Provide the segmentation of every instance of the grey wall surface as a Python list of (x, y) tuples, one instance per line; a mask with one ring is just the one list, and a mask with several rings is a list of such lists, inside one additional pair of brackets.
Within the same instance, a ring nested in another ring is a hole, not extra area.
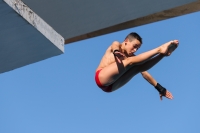
[[(96, 31), (110, 27), (133, 20), (146, 16), (166, 10), (168, 10), (195, 2), (197, 2), (200, 0), (22, 0), (40, 16), (59, 33), (67, 40), (74, 37), (79, 36)], [(172, 17), (172, 16), (167, 17), (168, 15), (166, 11), (166, 16), (161, 19), (166, 19)], [(136, 25), (141, 25), (146, 22), (142, 22)], [(147, 22), (149, 20), (142, 20)], [(124, 28), (130, 28), (125, 26), (124, 26)], [(108, 33), (113, 31), (107, 31)], [(100, 32), (97, 36), (101, 34)], [(177, 14), (180, 15), (182, 14)], [(122, 28), (123, 30), (123, 25)]]
[(0, 73), (1, 73), (15, 69), (26, 65), (46, 59), (50, 57), (58, 55), (64, 53), (61, 51), (56, 47), (46, 38), (25, 20), (20, 16), (4, 2), (0, 0)]

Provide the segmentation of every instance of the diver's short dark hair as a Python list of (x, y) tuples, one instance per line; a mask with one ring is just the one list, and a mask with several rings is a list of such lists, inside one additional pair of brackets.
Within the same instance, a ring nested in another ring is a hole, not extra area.
[(133, 32), (132, 32), (126, 36), (125, 40), (128, 39), (130, 41), (134, 41), (132, 40), (137, 39), (139, 42), (140, 40), (141, 45), (142, 43), (142, 39), (137, 33)]

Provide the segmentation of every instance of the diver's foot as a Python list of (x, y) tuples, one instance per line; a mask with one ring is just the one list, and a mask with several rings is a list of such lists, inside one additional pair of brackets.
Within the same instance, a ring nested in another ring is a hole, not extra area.
[(160, 49), (160, 53), (165, 55), (166, 56), (172, 55), (170, 54), (177, 48), (179, 43), (178, 40), (173, 40), (175, 41), (171, 41), (164, 44), (159, 47)]

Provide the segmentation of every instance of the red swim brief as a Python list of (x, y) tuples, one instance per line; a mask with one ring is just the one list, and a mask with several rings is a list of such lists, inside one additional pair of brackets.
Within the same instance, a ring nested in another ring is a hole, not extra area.
[(103, 90), (103, 91), (108, 92), (112, 92), (112, 84), (108, 86), (103, 86), (100, 82), (99, 78), (99, 74), (102, 69), (101, 69), (97, 71), (95, 75), (95, 79), (97, 86)]

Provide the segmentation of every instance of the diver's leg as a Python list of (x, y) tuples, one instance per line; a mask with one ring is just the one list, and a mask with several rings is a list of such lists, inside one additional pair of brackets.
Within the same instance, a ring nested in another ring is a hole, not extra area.
[(112, 91), (113, 91), (121, 87), (131, 80), (135, 75), (141, 72), (146, 71), (153, 67), (155, 65), (162, 59), (163, 59), (164, 55), (160, 54), (159, 55), (151, 59), (144, 63), (139, 65), (135, 65), (133, 66), (120, 77), (113, 83), (112, 87)]

